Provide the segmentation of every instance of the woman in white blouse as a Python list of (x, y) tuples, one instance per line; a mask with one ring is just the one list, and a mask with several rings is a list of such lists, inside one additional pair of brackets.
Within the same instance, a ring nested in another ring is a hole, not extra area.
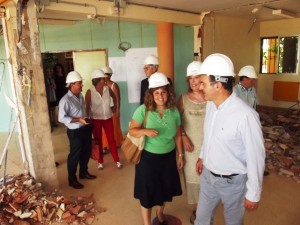
[(99, 150), (98, 169), (103, 169), (104, 167), (103, 163), (104, 163), (103, 151), (102, 140), (102, 127), (106, 134), (108, 142), (111, 155), (118, 168), (122, 168), (122, 164), (120, 162), (114, 137), (114, 130), (112, 116), (115, 108), (116, 102), (116, 98), (114, 94), (110, 88), (106, 85), (106, 81), (107, 77), (102, 70), (94, 70), (92, 74), (92, 81), (93, 87), (88, 90), (85, 95), (86, 109), (87, 114), (90, 116), (93, 127), (93, 134), (95, 141), (99, 146)]

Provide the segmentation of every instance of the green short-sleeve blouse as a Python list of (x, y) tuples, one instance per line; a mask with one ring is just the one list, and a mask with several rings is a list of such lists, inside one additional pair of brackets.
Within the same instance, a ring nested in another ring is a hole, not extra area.
[[(158, 111), (148, 111), (147, 121), (146, 128), (158, 130), (158, 134), (155, 138), (151, 138), (146, 136), (144, 149), (152, 153), (158, 154), (162, 154), (167, 153), (171, 151), (175, 148), (175, 142), (174, 138), (176, 134), (176, 127), (181, 125), (180, 115), (178, 109), (174, 108), (175, 109), (165, 109), (163, 117), (161, 118)], [(145, 109), (145, 105), (140, 105), (136, 110), (133, 115), (133, 120), (139, 123), (143, 123), (146, 107)]]

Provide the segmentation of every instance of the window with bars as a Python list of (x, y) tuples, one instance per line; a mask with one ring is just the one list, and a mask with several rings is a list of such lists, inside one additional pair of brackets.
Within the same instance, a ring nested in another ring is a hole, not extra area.
[(261, 38), (261, 46), (260, 69), (260, 73), (265, 74), (297, 74), (298, 70), (298, 42), (299, 36), (277, 37), (265, 37)]

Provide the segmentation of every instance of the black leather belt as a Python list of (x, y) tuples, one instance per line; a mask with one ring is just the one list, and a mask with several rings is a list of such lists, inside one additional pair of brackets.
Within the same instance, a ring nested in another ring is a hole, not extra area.
[(230, 179), (235, 176), (240, 175), (238, 174), (224, 175), (216, 174), (210, 171), (210, 172), (213, 176), (218, 177)]

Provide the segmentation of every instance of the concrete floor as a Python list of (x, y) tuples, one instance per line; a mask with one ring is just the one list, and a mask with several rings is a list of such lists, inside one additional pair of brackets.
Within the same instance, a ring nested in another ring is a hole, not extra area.
[[(105, 156), (105, 170), (98, 170), (96, 161), (91, 160), (89, 163), (89, 172), (97, 176), (96, 180), (80, 180), (86, 187), (81, 190), (76, 190), (68, 186), (67, 179), (66, 159), (68, 154), (68, 141), (64, 127), (61, 125), (53, 130), (52, 137), (56, 161), (61, 164), (57, 167), (59, 187), (66, 197), (75, 195), (82, 196), (89, 196), (93, 194), (98, 207), (106, 211), (97, 215), (94, 224), (99, 225), (142, 225), (139, 203), (133, 196), (134, 166), (127, 164), (124, 160), (122, 153), (119, 154), (124, 166), (122, 170), (117, 169), (110, 154)], [(260, 207), (257, 211), (251, 212), (246, 212), (245, 219), (245, 225), (300, 225), (300, 185), (289, 178), (280, 176), (272, 170), (270, 175), (264, 179), (262, 198)], [(189, 225), (189, 219), (192, 209), (186, 202), (186, 196), (183, 184), (184, 195), (174, 198), (173, 202), (167, 204), (165, 212), (169, 214), (177, 217), (181, 220), (183, 225)], [(9, 151), (6, 169), (6, 174), (18, 174), (22, 172), (22, 163), (20, 151), (18, 149), (18, 141), (15, 135), (9, 144)], [(219, 225), (224, 224), (222, 213), (222, 206), (220, 205), (217, 211), (214, 225)], [(0, 154), (5, 145), (7, 134), (0, 134)], [(2, 177), (5, 166), (3, 164), (0, 170), (0, 177)]]

